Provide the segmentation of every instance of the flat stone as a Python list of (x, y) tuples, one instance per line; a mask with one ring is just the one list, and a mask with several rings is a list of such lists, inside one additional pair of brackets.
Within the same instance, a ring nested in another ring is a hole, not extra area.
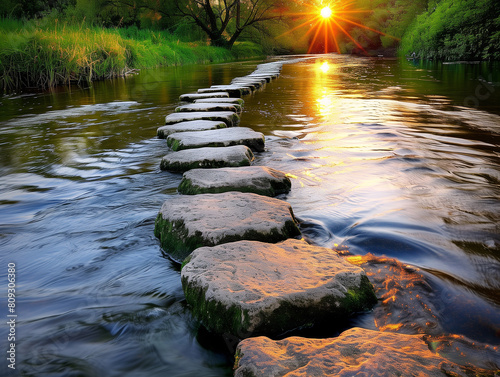
[(266, 79), (267, 82), (271, 82), (274, 78), (275, 79), (279, 77), (279, 74), (277, 73), (272, 74), (258, 73), (254, 73), (249, 75), (246, 77), (253, 78), (261, 78)]
[(177, 123), (160, 127), (157, 130), (157, 136), (160, 138), (167, 138), (167, 136), (174, 133), (194, 131), (202, 131), (215, 129), (226, 128), (227, 126), (225, 122), (218, 121), (198, 120), (193, 121), (189, 121)]
[(202, 194), (194, 196), (178, 196), (166, 201), (163, 205), (155, 223), (155, 235), (159, 238), (164, 251), (175, 260), (182, 261), (194, 250), (203, 246), (212, 246), (245, 239), (278, 242), (300, 234), (290, 204), (280, 200), (250, 193), (229, 192), (220, 194)]
[(193, 104), (182, 105), (176, 108), (174, 112), (193, 112), (204, 111), (208, 112), (212, 111), (229, 111), (237, 113), (241, 113), (241, 108), (238, 104), (222, 103), (191, 103)]
[(254, 159), (252, 151), (246, 146), (240, 145), (231, 147), (219, 148), (203, 148), (184, 150), (176, 152), (170, 152), (162, 158), (160, 169), (165, 170), (179, 172), (184, 172), (191, 169), (202, 168), (236, 167), (245, 166), (249, 166)]
[(219, 85), (217, 86), (213, 86), (209, 88), (203, 88), (198, 90), (198, 93), (203, 94), (211, 93), (216, 92), (228, 92), (229, 97), (240, 98), (244, 95), (252, 94), (252, 90), (250, 88), (238, 85)]
[(282, 172), (268, 167), (260, 166), (248, 166), (250, 167), (232, 168), (208, 169), (197, 169), (191, 170), (185, 173), (178, 189), (179, 193), (191, 195), (206, 193), (219, 193), (232, 191), (245, 192), (252, 192), (260, 195), (273, 196), (289, 192), (291, 188), (291, 183), (289, 178)]
[(244, 105), (244, 100), (240, 98), (207, 98), (203, 99), (195, 100), (194, 103), (230, 103), (240, 105), (242, 108)]
[(252, 129), (243, 127), (230, 128), (193, 132), (185, 132), (172, 134), (167, 137), (167, 144), (172, 150), (176, 151), (180, 150), (207, 147), (226, 147), (236, 145), (245, 145), (255, 151), (264, 151), (265, 143), (265, 139), (262, 133), (253, 131)]
[(232, 80), (231, 84), (237, 84), (235, 85), (244, 84), (249, 84), (255, 86), (256, 90), (264, 86), (267, 82), (267, 80), (263, 78), (239, 77), (241, 78), (236, 78)]
[(229, 98), (229, 94), (227, 92), (223, 91), (216, 92), (215, 90), (214, 92), (200, 94), (202, 93), (194, 93), (184, 94), (179, 97), (180, 101), (190, 102), (194, 102), (194, 101), (199, 99), (214, 98)]
[(234, 127), (238, 125), (240, 120), (239, 116), (235, 113), (226, 111), (216, 112), (203, 111), (199, 112), (195, 112), (177, 113), (170, 114), (166, 116), (165, 121), (166, 125), (188, 121), (199, 120), (203, 120), (222, 121), (226, 123), (228, 127)]
[[(295, 329), (317, 325), (336, 323), (354, 313), (371, 308), (376, 301), (372, 286), (363, 270), (357, 266), (351, 264), (330, 249), (309, 245), (304, 240), (289, 239), (278, 244), (250, 241), (233, 242), (211, 247), (203, 247), (196, 250), (185, 260), (181, 273), (183, 290), (194, 315), (212, 332), (222, 334), (229, 334), (242, 338), (260, 335), (280, 335)], [(265, 211), (274, 215), (275, 207)], [(256, 219), (261, 214), (255, 214), (252, 219)], [(261, 218), (266, 224), (269, 219)]]
[(351, 328), (335, 338), (323, 339), (315, 339), (292, 337), (277, 341), (264, 337), (246, 339), (240, 342), (236, 350), (235, 377), (270, 377), (337, 376), (342, 377), (363, 376), (443, 376), (492, 375), (494, 373), (479, 374), (486, 371), (469, 366), (464, 367), (431, 351), (425, 341), (425, 335), (411, 335), (381, 332), (359, 328)]

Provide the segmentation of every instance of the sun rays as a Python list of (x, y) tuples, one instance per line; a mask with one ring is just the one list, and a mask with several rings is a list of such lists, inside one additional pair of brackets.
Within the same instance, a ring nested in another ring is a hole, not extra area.
[(334, 52), (341, 53), (340, 42), (343, 34), (362, 51), (367, 54), (363, 47), (353, 36), (349, 30), (349, 26), (360, 28), (385, 36), (392, 38), (397, 39), (376, 29), (364, 25), (355, 18), (356, 14), (369, 13), (373, 11), (355, 8), (354, 1), (348, 1), (342, 2), (333, 0), (329, 2), (320, 1), (315, 3), (309, 2), (300, 4), (308, 10), (305, 12), (288, 14), (297, 20), (304, 21), (290, 30), (278, 37), (278, 38), (284, 35), (300, 29), (307, 29), (302, 38), (309, 38), (308, 49), (307, 53), (313, 53), (322, 52), (327, 53)]

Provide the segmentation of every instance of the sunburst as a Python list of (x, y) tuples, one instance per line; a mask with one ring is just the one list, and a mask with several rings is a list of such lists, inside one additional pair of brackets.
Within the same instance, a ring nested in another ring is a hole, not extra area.
[(359, 22), (354, 18), (356, 14), (369, 13), (373, 11), (354, 8), (354, 0), (341, 3), (335, 2), (326, 3), (320, 0), (319, 4), (317, 3), (301, 3), (309, 10), (301, 13), (293, 13), (289, 16), (295, 16), (299, 19), (305, 19), (305, 21), (278, 37), (280, 37), (299, 29), (308, 27), (308, 30), (302, 38), (310, 37), (310, 41), (307, 53), (313, 52), (317, 44), (324, 44), (324, 53), (335, 52), (340, 53), (339, 36), (343, 34), (356, 45), (359, 49), (368, 54), (360, 44), (350, 33), (346, 28), (347, 24), (367, 30), (398, 40), (398, 39), (380, 31), (369, 27)]

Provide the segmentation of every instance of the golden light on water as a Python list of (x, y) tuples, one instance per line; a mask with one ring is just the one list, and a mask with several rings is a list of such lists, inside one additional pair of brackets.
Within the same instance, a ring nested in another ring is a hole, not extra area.
[(330, 67), (329, 63), (325, 61), (325, 62), (321, 64), (320, 69), (323, 73), (327, 73), (330, 69)]

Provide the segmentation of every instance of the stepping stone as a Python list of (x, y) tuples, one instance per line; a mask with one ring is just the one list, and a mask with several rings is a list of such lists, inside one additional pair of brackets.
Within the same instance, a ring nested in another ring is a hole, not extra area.
[(266, 80), (268, 83), (275, 79), (279, 77), (279, 74), (277, 73), (274, 74), (270, 73), (269, 74), (263, 73), (253, 73), (247, 76), (250, 78), (261, 78), (266, 79)]
[(242, 78), (239, 78), (232, 80), (231, 84), (240, 85), (246, 85), (250, 86), (255, 90), (260, 88), (264, 86), (266, 81), (264, 79), (264, 84), (261, 80), (248, 78), (249, 79)]
[(283, 172), (270, 168), (262, 166), (248, 166), (250, 167), (232, 168), (208, 169), (196, 169), (186, 172), (178, 188), (179, 193), (191, 195), (206, 193), (219, 193), (232, 191), (247, 192), (255, 193), (260, 195), (273, 196), (289, 192), (291, 188), (291, 184), (290, 180)]
[(212, 247), (203, 247), (196, 250), (187, 258), (181, 271), (182, 284), (186, 299), (195, 317), (199, 319), (209, 331), (220, 334), (229, 334), (242, 338), (261, 335), (278, 336), (297, 328), (336, 323), (347, 318), (351, 314), (371, 308), (377, 302), (372, 286), (363, 270), (359, 267), (351, 264), (330, 249), (311, 245), (302, 240), (289, 239), (278, 244), (250, 241), (243, 241), (228, 243)]
[(242, 108), (244, 105), (244, 100), (240, 98), (207, 98), (203, 99), (199, 99), (194, 101), (194, 103), (230, 103), (240, 105)]
[(180, 101), (193, 102), (198, 99), (215, 98), (229, 98), (229, 94), (228, 93), (224, 91), (219, 91), (221, 92), (203, 93), (205, 94), (196, 93), (184, 94), (179, 97)]
[(184, 172), (191, 169), (202, 168), (238, 167), (243, 166), (249, 166), (254, 159), (252, 151), (246, 146), (241, 145), (232, 147), (218, 148), (203, 148), (184, 150), (176, 152), (171, 152), (163, 157), (160, 166), (161, 170), (165, 170), (177, 172)]
[(236, 127), (234, 128), (229, 128), (212, 130), (195, 132), (182, 132), (169, 135), (167, 139), (167, 144), (172, 150), (176, 151), (180, 150), (207, 147), (226, 147), (236, 145), (245, 145), (255, 151), (264, 151), (265, 147), (265, 139), (262, 133), (253, 131), (252, 129), (243, 127)]
[(218, 121), (198, 120), (193, 121), (189, 121), (177, 123), (160, 127), (157, 130), (157, 136), (160, 138), (167, 138), (168, 135), (175, 133), (181, 132), (198, 131), (202, 131), (215, 129), (226, 128), (227, 126), (225, 122)]
[(207, 111), (205, 112), (214, 111), (229, 111), (237, 113), (241, 113), (241, 106), (237, 104), (223, 103), (191, 103), (193, 104), (184, 105), (180, 106), (175, 109), (175, 112), (188, 112)]
[(252, 93), (252, 90), (249, 88), (237, 85), (222, 85), (218, 86), (213, 86), (209, 88), (205, 88), (201, 89), (198, 90), (198, 93), (203, 94), (211, 93), (216, 92), (221, 92), (223, 91), (228, 93), (229, 97), (237, 98), (241, 98), (243, 95), (247, 95)]
[[(425, 340), (426, 335), (408, 335), (400, 333), (381, 332), (359, 328), (351, 328), (335, 338), (323, 339), (314, 339), (298, 337), (292, 337), (277, 341), (264, 337), (246, 339), (240, 342), (236, 350), (235, 377), (322, 376), (433, 376), (452, 376), (483, 375), (477, 372), (486, 372), (470, 366), (463, 367), (431, 351)], [(469, 374), (470, 369), (475, 372)]]
[(232, 80), (232, 84), (244, 83), (249, 82), (253, 82), (260, 85), (261, 86), (265, 85), (268, 81), (267, 80), (267, 78), (263, 77), (242, 76), (244, 77), (237, 77)]
[(204, 111), (202, 112), (175, 113), (167, 115), (165, 119), (166, 125), (188, 121), (199, 120), (203, 120), (222, 121), (226, 123), (228, 127), (234, 127), (238, 125), (240, 120), (239, 116), (236, 113), (227, 111), (215, 112)]
[(155, 234), (159, 239), (164, 251), (175, 260), (182, 261), (194, 250), (203, 246), (211, 246), (245, 239), (269, 242), (278, 242), (300, 234), (290, 204), (280, 200), (250, 193), (229, 192), (220, 194), (203, 194), (192, 196), (177, 196), (166, 201), (163, 205), (155, 223)]

